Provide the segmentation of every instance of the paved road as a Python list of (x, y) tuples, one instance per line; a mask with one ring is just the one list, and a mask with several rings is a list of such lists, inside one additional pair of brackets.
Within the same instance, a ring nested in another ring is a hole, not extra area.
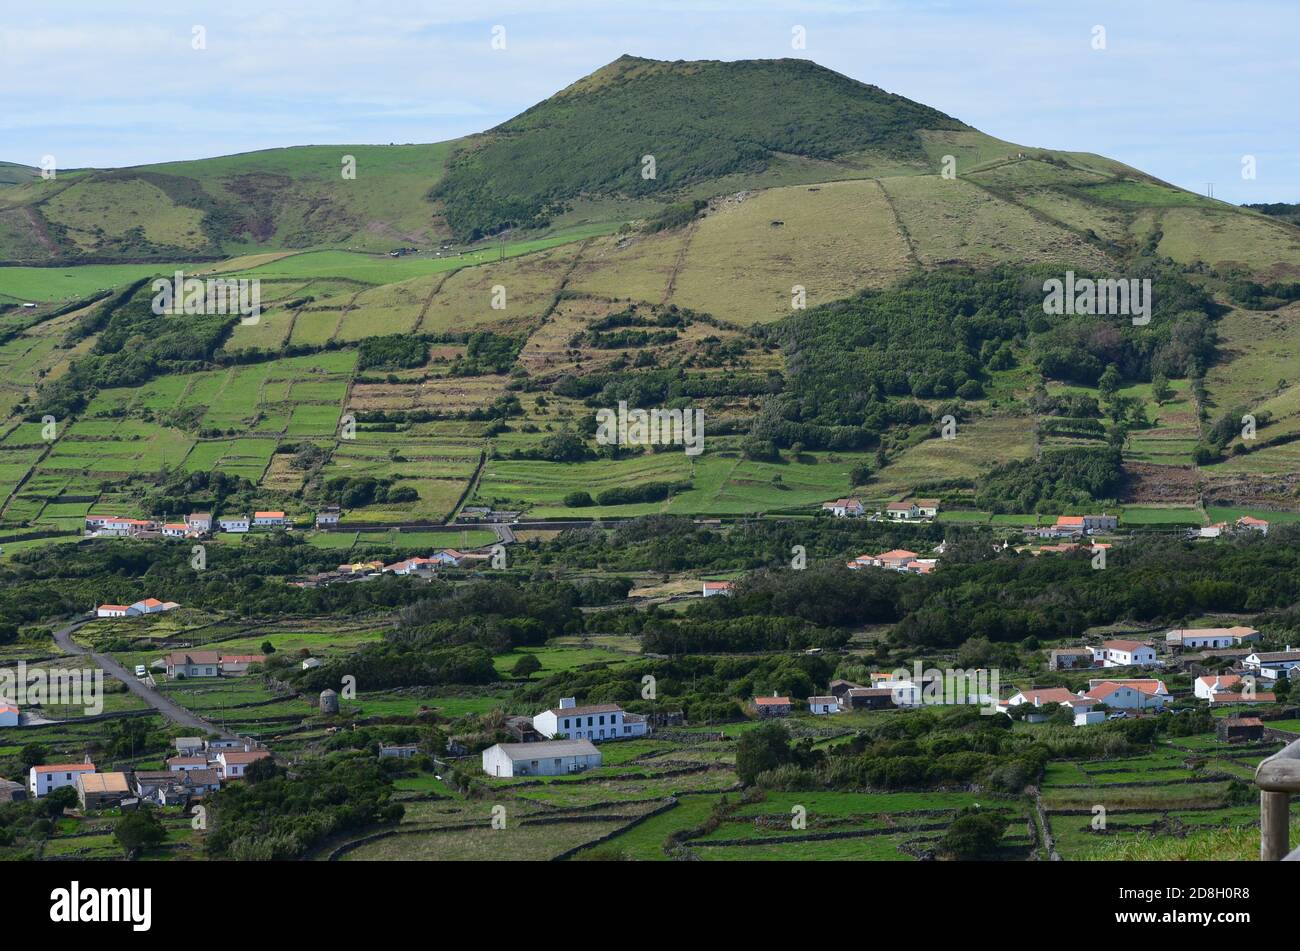
[(82, 619), (73, 622), (54, 633), (55, 642), (69, 654), (88, 656), (107, 674), (125, 684), (129, 690), (172, 722), (191, 728), (202, 734), (212, 732), (226, 737), (232, 735), (172, 701), (135, 677), (132, 673), (110, 656), (91, 651), (76, 643), (71, 635), (90, 619)]

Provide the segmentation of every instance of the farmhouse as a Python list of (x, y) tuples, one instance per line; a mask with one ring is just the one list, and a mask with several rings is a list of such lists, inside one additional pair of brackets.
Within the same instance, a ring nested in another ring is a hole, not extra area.
[(341, 509), (337, 506), (326, 506), (321, 511), (316, 514), (315, 523), (318, 528), (338, 525), (341, 517)]
[(166, 612), (180, 606), (175, 602), (163, 602), (158, 599), (150, 597), (134, 603), (127, 608), (127, 616), (136, 616)]
[(235, 676), (241, 676), (247, 673), (249, 668), (253, 664), (264, 663), (266, 659), (264, 655), (220, 655), (220, 673)]
[(418, 751), (417, 745), (413, 744), (396, 744), (390, 745), (381, 743), (379, 754), (380, 758), (391, 758), (408, 759), (414, 757)]
[(143, 801), (153, 802), (161, 806), (183, 805), (188, 800), (188, 792), (185, 787), (184, 780), (190, 773), (173, 772), (169, 770), (161, 771), (136, 771), (131, 778), (131, 784), (134, 795)]
[(222, 517), (217, 520), (221, 531), (229, 533), (247, 533), (250, 529), (250, 519), (246, 516), (228, 516)]
[(204, 747), (204, 740), (199, 737), (177, 737), (174, 741), (174, 746), (179, 756), (193, 756), (203, 751)]
[(94, 535), (112, 537), (132, 537), (148, 531), (154, 531), (158, 528), (155, 522), (141, 519), (122, 518), (111, 516), (95, 516), (87, 515), (85, 521), (87, 532)]
[(919, 517), (924, 518), (935, 518), (939, 512), (940, 503), (939, 499), (927, 498), (914, 499), (914, 504), (917, 508)]
[(1269, 529), (1269, 522), (1265, 520), (1259, 519), (1249, 516), (1243, 516), (1237, 520), (1236, 525), (1238, 529), (1243, 530), (1257, 531), (1266, 536)]
[(383, 571), (400, 575), (425, 575), (434, 573), (439, 563), (435, 558), (413, 557), (395, 563), (391, 565), (384, 566)]
[(189, 531), (187, 523), (164, 523), (161, 527), (161, 532), (164, 537), (169, 538), (184, 538)]
[(1166, 645), (1171, 648), (1192, 649), (1216, 649), (1236, 647), (1243, 643), (1260, 641), (1260, 632), (1252, 628), (1243, 626), (1235, 626), (1229, 628), (1175, 629), (1166, 633)]
[(288, 520), (283, 511), (259, 511), (254, 513), (253, 520), (253, 527), (282, 527), (288, 525)]
[(96, 617), (101, 618), (110, 618), (123, 617), (127, 616), (128, 606), (124, 605), (108, 604), (101, 604), (96, 609)]
[(829, 511), (834, 517), (854, 517), (863, 515), (865, 510), (861, 500), (854, 498), (844, 498), (821, 504), (823, 511)]
[(1300, 651), (1292, 650), (1288, 644), (1284, 651), (1262, 652), (1251, 653), (1243, 661), (1243, 667), (1254, 672), (1262, 679), (1290, 678), (1296, 667), (1300, 667)]
[(876, 687), (868, 688), (855, 686), (846, 692), (843, 702), (851, 709), (879, 709), (894, 706), (894, 691), (888, 687)]
[(106, 772), (104, 773), (80, 773), (76, 781), (79, 802), (84, 810), (93, 810), (117, 807), (122, 800), (131, 796), (131, 790), (125, 772)]
[(1154, 648), (1149, 645), (1137, 641), (1116, 639), (1104, 641), (1100, 648), (1093, 648), (1094, 657), (1105, 667), (1112, 667), (1142, 665), (1154, 665), (1158, 663)]
[(513, 744), (496, 744), (482, 752), (482, 770), (490, 776), (501, 777), (562, 775), (584, 771), (602, 765), (602, 754), (588, 739), (568, 740)]
[(1071, 537), (1084, 534), (1084, 516), (1058, 516), (1056, 522), (1052, 525), (1039, 530), (1038, 535), (1045, 537)]
[(211, 531), (212, 525), (212, 516), (210, 512), (194, 512), (186, 516), (184, 521), (191, 531), (198, 533), (207, 533)]
[(1118, 516), (1103, 514), (1097, 515), (1082, 515), (1084, 531), (1090, 534), (1100, 532), (1109, 532), (1118, 530)]
[(207, 677), (215, 677), (219, 675), (221, 659), (219, 653), (213, 651), (181, 652), (172, 652), (163, 659), (168, 679)]
[(455, 567), (459, 567), (465, 562), (466, 558), (465, 554), (455, 549), (444, 549), (436, 552), (431, 556), (431, 560), (443, 565)]
[(1090, 688), (1084, 695), (1104, 703), (1111, 708), (1126, 710), (1163, 709), (1164, 705), (1170, 700), (1170, 696), (1162, 681), (1153, 679), (1123, 679), (1121, 680), (1090, 680)]
[(892, 502), (887, 504), (885, 509), (885, 513), (890, 519), (910, 520), (920, 517), (920, 511), (916, 504), (912, 502)]
[(841, 709), (838, 699), (833, 696), (822, 696), (818, 697), (808, 697), (808, 703), (810, 712), (816, 715), (826, 715), (839, 713)]
[(34, 766), (30, 768), (28, 788), (33, 798), (40, 798), (59, 788), (75, 786), (80, 775), (95, 772), (96, 768), (93, 763), (85, 762)]
[(597, 740), (630, 738), (645, 735), (647, 726), (644, 718), (638, 715), (625, 713), (618, 704), (608, 703), (578, 706), (574, 697), (561, 698), (558, 707), (543, 711), (532, 718), (532, 728), (547, 739), (559, 736), (575, 739)]
[(855, 570), (864, 567), (880, 567), (900, 571), (906, 570), (908, 564), (916, 561), (918, 556), (916, 552), (906, 550), (896, 549), (873, 556), (866, 555), (860, 556), (852, 562), (848, 563), (848, 567)]
[(785, 717), (790, 715), (792, 711), (791, 698), (779, 696), (774, 693), (772, 697), (754, 697), (753, 702), (759, 718)]
[(733, 592), (734, 586), (733, 582), (723, 581), (712, 582), (706, 581), (703, 584), (702, 596), (706, 598), (716, 596), (730, 596)]

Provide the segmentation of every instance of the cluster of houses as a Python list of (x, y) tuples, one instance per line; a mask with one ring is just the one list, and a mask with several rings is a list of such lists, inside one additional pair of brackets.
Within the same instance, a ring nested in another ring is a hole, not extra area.
[(241, 534), (254, 529), (267, 530), (290, 527), (291, 521), (283, 511), (259, 511), (251, 515), (231, 515), (214, 518), (210, 512), (192, 512), (177, 523), (154, 519), (140, 519), (89, 514), (85, 518), (85, 534), (91, 537), (126, 537), (143, 539), (160, 538), (186, 539), (208, 536), (216, 531)]
[(98, 618), (115, 618), (134, 617), (167, 612), (180, 607), (179, 603), (171, 601), (162, 601), (156, 598), (150, 597), (133, 603), (129, 605), (113, 604), (101, 604), (96, 607), (94, 615)]
[(388, 565), (379, 560), (341, 564), (335, 569), (310, 575), (303, 579), (290, 583), (297, 587), (304, 588), (326, 587), (332, 584), (372, 580), (386, 574), (432, 578), (440, 569), (465, 567), (474, 563), (487, 562), (492, 554), (485, 552), (464, 552), (454, 549), (441, 549), (428, 556), (413, 556)]
[(900, 549), (895, 549), (875, 555), (861, 555), (846, 564), (849, 569), (856, 570), (872, 567), (917, 574), (928, 574), (934, 571), (938, 560), (934, 558), (923, 558), (916, 552)]
[(61, 788), (75, 787), (82, 810), (129, 808), (145, 802), (161, 805), (185, 805), (220, 789), (224, 782), (243, 778), (250, 764), (272, 755), (247, 741), (236, 739), (205, 740), (198, 737), (183, 737), (175, 740), (176, 755), (166, 760), (167, 770), (100, 771), (88, 757), (84, 762), (41, 765), (30, 767), (26, 792), (33, 798), (42, 798)]
[(496, 744), (482, 752), (482, 770), (490, 776), (498, 777), (559, 775), (580, 772), (601, 765), (602, 757), (594, 743), (612, 740), (631, 739), (647, 735), (649, 727), (646, 717), (625, 711), (616, 703), (578, 705), (575, 698), (560, 698), (558, 706), (529, 717), (509, 717), (505, 729), (520, 742)]
[[(939, 500), (926, 498), (888, 503), (883, 511), (874, 512), (876, 518), (885, 517), (896, 520), (911, 521), (933, 519), (937, 516), (940, 504)], [(862, 501), (857, 498), (842, 498), (823, 503), (822, 510), (836, 517), (861, 517), (867, 513)]]
[(1214, 539), (1228, 534), (1249, 532), (1254, 531), (1266, 536), (1270, 527), (1268, 521), (1250, 516), (1242, 516), (1233, 523), (1225, 522), (1216, 523), (1212, 525), (1191, 529), (1188, 536), (1193, 539)]

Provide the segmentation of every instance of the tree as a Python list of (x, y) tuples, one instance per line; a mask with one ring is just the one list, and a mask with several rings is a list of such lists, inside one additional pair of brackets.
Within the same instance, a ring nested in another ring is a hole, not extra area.
[(1151, 386), (1152, 390), (1152, 395), (1157, 404), (1162, 404), (1172, 398), (1173, 391), (1166, 377), (1160, 372), (1153, 374)]
[(1111, 399), (1119, 388), (1121, 382), (1121, 378), (1117, 368), (1114, 364), (1109, 364), (1098, 381), (1098, 388), (1103, 397), (1108, 400)]
[(796, 760), (790, 747), (788, 730), (780, 723), (769, 723), (758, 727), (743, 734), (737, 746), (736, 757), (737, 774), (744, 785), (752, 785), (759, 774)]
[(45, 764), (48, 753), (47, 747), (39, 743), (31, 743), (23, 746), (19, 753), (19, 760), (25, 771), (29, 771), (31, 767)]
[(938, 851), (942, 854), (958, 860), (973, 860), (987, 856), (995, 850), (1008, 825), (1007, 819), (1000, 812), (984, 812), (968, 806), (954, 820), (937, 844)]
[(128, 858), (135, 854), (141, 849), (158, 845), (166, 837), (166, 830), (151, 808), (143, 807), (136, 811), (128, 813), (115, 823), (114, 836)]
[(526, 679), (530, 678), (532, 674), (541, 670), (542, 666), (540, 662), (534, 654), (529, 653), (523, 655), (515, 664), (512, 670), (513, 676), (519, 679)]
[(275, 648), (272, 642), (268, 640), (262, 643), (261, 650), (264, 655), (269, 655), (275, 653)]

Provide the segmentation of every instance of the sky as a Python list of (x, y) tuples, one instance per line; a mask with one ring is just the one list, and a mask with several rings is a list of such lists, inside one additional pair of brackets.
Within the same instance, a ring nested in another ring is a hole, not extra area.
[(771, 4), (767, 0), (462, 2), (386, 0), (226, 0), (220, 3), (173, 1), (160, 13), (156, 0), (52, 0), (27, 6), (0, 25), (0, 159), (36, 166), (49, 154), (58, 168), (123, 166), (296, 145), (432, 142), (490, 128), (624, 53), (662, 59), (804, 58), (942, 110), (990, 134), (1022, 145), (1105, 154), (1182, 187), (1234, 202), (1300, 201), (1300, 0), (1128, 0), (1119, 3), (1082, 0), (821, 0)]

